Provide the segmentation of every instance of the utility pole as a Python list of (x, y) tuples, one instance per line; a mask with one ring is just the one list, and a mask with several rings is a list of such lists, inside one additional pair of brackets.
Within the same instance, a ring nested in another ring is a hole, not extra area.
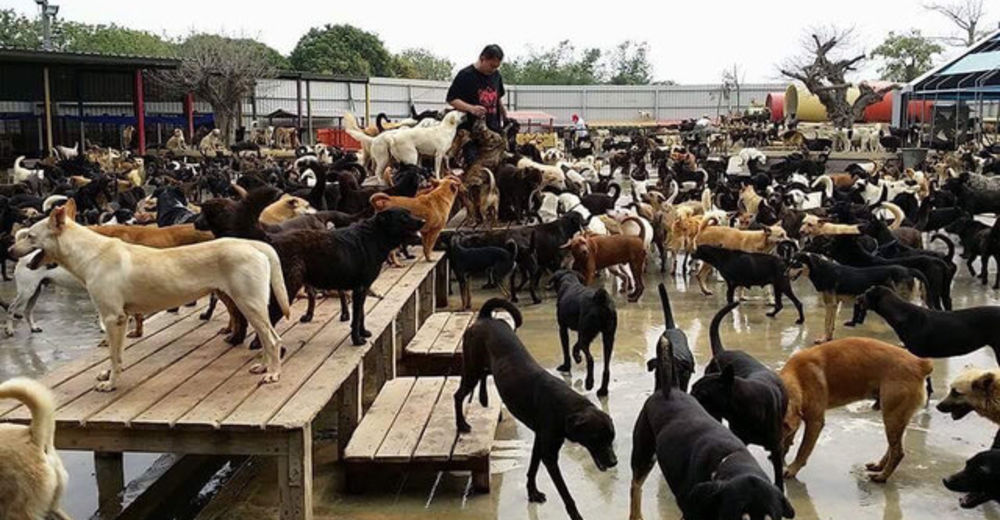
[(42, 22), (43, 44), (43, 50), (52, 51), (51, 24), (60, 10), (58, 5), (50, 5), (48, 0), (35, 0), (36, 4), (40, 7)]

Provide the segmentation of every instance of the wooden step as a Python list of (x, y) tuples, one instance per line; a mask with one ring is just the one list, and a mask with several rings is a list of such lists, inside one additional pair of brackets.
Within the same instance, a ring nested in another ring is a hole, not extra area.
[(463, 334), (475, 318), (475, 312), (440, 312), (433, 314), (425, 321), (412, 340), (405, 348), (400, 371), (403, 375), (437, 376), (459, 375), (462, 365), (461, 358), (462, 352), (461, 347)]
[(466, 418), (472, 428), (472, 433), (458, 435), (455, 423), (453, 395), (459, 386), (460, 378), (456, 376), (449, 377), (432, 376), (428, 377), (399, 377), (387, 383), (354, 433), (344, 453), (344, 459), (348, 472), (347, 483), (350, 490), (356, 492), (361, 490), (363, 481), (373, 473), (387, 470), (402, 471), (447, 471), (466, 470), (472, 472), (474, 489), (481, 492), (489, 492), (489, 457), (501, 413), (501, 402), (492, 378), (488, 380), (489, 407), (480, 406), (478, 398), (463, 403)]

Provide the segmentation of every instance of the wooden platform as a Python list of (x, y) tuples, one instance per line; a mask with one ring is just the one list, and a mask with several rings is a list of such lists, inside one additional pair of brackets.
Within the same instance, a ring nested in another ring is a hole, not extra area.
[(461, 347), (463, 334), (474, 318), (475, 312), (439, 312), (431, 315), (423, 324), (414, 337), (405, 347), (399, 371), (405, 375), (438, 376), (459, 375), (462, 367)]
[(489, 457), (500, 416), (502, 404), (491, 377), (488, 382), (489, 407), (482, 407), (477, 396), (472, 402), (463, 403), (466, 419), (472, 427), (472, 433), (459, 435), (456, 428), (453, 395), (459, 386), (460, 377), (401, 377), (387, 383), (370, 410), (356, 430), (344, 453), (348, 473), (346, 481), (351, 491), (360, 492), (365, 475), (375, 472), (390, 471), (444, 471), (467, 470), (472, 472), (474, 490), (488, 493), (490, 485)]
[[(385, 382), (395, 376), (395, 362), (422, 322), (434, 312), (436, 272), (444, 266), (438, 253), (433, 262), (409, 261), (404, 267), (385, 269), (371, 289), (384, 298), (366, 298), (366, 327), (374, 334), (367, 344), (354, 347), (349, 338), (349, 322), (339, 322), (339, 303), (335, 297), (319, 301), (311, 323), (298, 323), (306, 302), (300, 301), (293, 306), (292, 319), (279, 321), (277, 328), (286, 350), (280, 382), (259, 386), (260, 376), (248, 372), (259, 351), (227, 345), (218, 331), (228, 319), (220, 308), (210, 322), (199, 320), (200, 307), (183, 308), (179, 314), (162, 313), (147, 321), (145, 338), (130, 340), (123, 355), (125, 370), (114, 393), (94, 392), (97, 373), (109, 366), (107, 349), (95, 349), (83, 358), (55, 368), (41, 380), (53, 390), (58, 402), (56, 448), (95, 451), (101, 503), (114, 498), (121, 489), (121, 453), (130, 451), (164, 453), (274, 456), (278, 458), (282, 519), (312, 519), (312, 431), (336, 412), (339, 443), (343, 446)], [(0, 421), (26, 422), (30, 417), (26, 409), (9, 400), (0, 402)]]

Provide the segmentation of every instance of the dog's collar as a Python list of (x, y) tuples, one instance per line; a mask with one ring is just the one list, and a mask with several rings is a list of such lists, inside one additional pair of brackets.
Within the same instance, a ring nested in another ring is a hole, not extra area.
[(713, 472), (711, 476), (711, 480), (715, 480), (718, 472), (718, 468), (722, 467), (729, 459), (735, 456), (739, 452), (733, 452), (728, 455), (721, 460), (717, 466), (717, 470)]

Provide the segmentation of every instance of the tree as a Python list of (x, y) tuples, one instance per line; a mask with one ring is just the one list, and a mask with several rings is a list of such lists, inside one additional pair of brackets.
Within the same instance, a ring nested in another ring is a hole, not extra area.
[(983, 0), (956, 0), (948, 3), (931, 3), (923, 5), (925, 9), (936, 12), (944, 16), (960, 29), (962, 33), (958, 36), (948, 36), (941, 39), (951, 45), (956, 46), (969, 47), (990, 32), (981, 28), (985, 13)]
[(34, 49), (39, 48), (41, 43), (41, 31), (38, 22), (18, 13), (12, 9), (4, 9), (0, 11), (0, 46), (7, 47)]
[(395, 72), (398, 77), (417, 79), (436, 80), (445, 81), (451, 79), (454, 64), (448, 59), (436, 56), (427, 49), (415, 48), (405, 50), (395, 56)]
[(789, 60), (780, 69), (781, 74), (789, 78), (802, 82), (808, 90), (817, 96), (826, 109), (829, 119), (836, 127), (851, 128), (868, 106), (881, 100), (885, 93), (897, 87), (893, 85), (876, 90), (866, 83), (859, 84), (860, 95), (852, 104), (847, 101), (847, 93), (852, 84), (845, 79), (845, 75), (856, 70), (858, 64), (866, 58), (864, 52), (848, 58), (841, 56), (845, 51), (844, 47), (848, 46), (853, 31), (832, 27), (815, 31), (803, 43), (806, 48), (805, 55)]
[(552, 48), (539, 50), (531, 49), (526, 57), (515, 59), (504, 64), (502, 71), (506, 82), (513, 84), (538, 85), (586, 85), (600, 83), (602, 78), (599, 62), (602, 54), (600, 50), (595, 48), (587, 49), (580, 54), (567, 39)]
[(298, 70), (322, 73), (373, 76), (394, 76), (394, 59), (377, 35), (346, 24), (336, 25), (327, 25), (321, 28), (312, 28), (300, 39), (289, 58), (292, 66)]
[(717, 111), (721, 111), (721, 106), (722, 100), (730, 101), (734, 92), (737, 110), (741, 107), (741, 89), (745, 79), (745, 72), (741, 73), (738, 64), (733, 64), (732, 68), (723, 70), (721, 74), (721, 80), (719, 92), (719, 99)]
[(68, 21), (60, 21), (56, 26), (54, 41), (55, 47), (63, 51), (82, 52), (93, 52), (111, 54), (129, 54), (151, 56), (166, 57), (175, 55), (176, 51), (174, 43), (150, 32), (130, 29), (113, 24), (107, 25), (100, 24), (94, 25)]
[(901, 34), (890, 32), (883, 43), (872, 51), (871, 56), (883, 59), (883, 65), (880, 69), (880, 73), (883, 79), (890, 81), (903, 82), (910, 82), (931, 68), (933, 64), (933, 57), (944, 50), (942, 46), (921, 35), (920, 31), (912, 28), (909, 33)]
[(216, 125), (220, 130), (225, 141), (231, 142), (235, 131), (235, 118), (239, 111), (239, 105), (245, 97), (251, 94), (258, 80), (273, 76), (276, 70), (260, 45), (246, 45), (247, 40), (207, 34), (192, 34), (178, 46), (178, 54), (181, 59), (181, 66), (176, 70), (159, 71), (152, 77), (161, 87), (179, 97), (189, 92), (212, 105)]
[(608, 82), (617, 85), (645, 85), (651, 83), (653, 67), (648, 58), (649, 47), (647, 42), (637, 42), (626, 40), (618, 45), (607, 57)]

